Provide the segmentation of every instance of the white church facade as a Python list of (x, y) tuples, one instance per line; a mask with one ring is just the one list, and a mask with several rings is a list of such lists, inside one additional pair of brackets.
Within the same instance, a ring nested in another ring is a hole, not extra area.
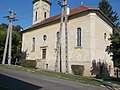
[[(94, 67), (93, 62), (103, 62), (107, 64), (108, 69), (110, 69), (110, 73), (112, 76), (113, 63), (110, 56), (108, 55), (106, 51), (105, 51), (107, 46), (110, 45), (110, 41), (108, 41), (108, 39), (113, 30), (113, 24), (100, 10), (86, 6), (79, 6), (79, 7), (71, 9), (69, 14), (68, 17), (68, 69), (69, 73), (72, 73), (71, 66), (72, 65), (84, 65), (84, 76), (90, 76), (91, 74), (91, 69)], [(37, 64), (36, 66), (37, 68), (48, 69), (54, 71), (60, 71), (60, 63), (57, 59), (57, 54), (58, 46), (57, 48), (58, 37), (60, 29), (60, 22), (61, 14), (54, 16), (50, 17), (50, 6), (51, 4), (49, 0), (37, 0), (34, 2), (33, 17), (33, 25), (23, 31), (22, 32), (22, 52), (26, 52), (26, 60), (36, 60)], [(62, 72), (66, 72), (65, 51), (65, 30), (64, 25), (62, 29), (61, 48), (61, 64)]]

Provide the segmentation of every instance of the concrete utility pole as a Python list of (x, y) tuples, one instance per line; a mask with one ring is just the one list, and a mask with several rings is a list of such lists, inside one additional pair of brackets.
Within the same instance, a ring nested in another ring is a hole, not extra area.
[(70, 72), (69, 71), (68, 66), (68, 29), (67, 24), (68, 20), (67, 9), (67, 0), (64, 0), (64, 5), (65, 17), (65, 56), (66, 68), (66, 73)]
[(62, 64), (61, 51), (61, 45), (62, 47), (61, 41), (61, 37), (63, 24), (64, 14), (64, 8), (60, 1), (58, 1), (58, 4), (61, 6), (62, 10), (61, 18), (60, 25), (59, 37), (58, 48), (58, 54), (57, 52), (58, 56), (57, 54), (58, 58), (56, 59), (58, 59), (59, 67), (59, 71), (62, 72)]
[(61, 52), (61, 47), (62, 49), (61, 45), (62, 47), (61, 41), (62, 31), (64, 19), (65, 19), (65, 59), (66, 69), (66, 73), (68, 73), (68, 40), (67, 27), (67, 20), (68, 22), (67, 17), (67, 0), (63, 0), (63, 4), (62, 5), (60, 1), (58, 1), (58, 3), (62, 8), (61, 20), (60, 27), (59, 37), (59, 41), (58, 54), (58, 61), (60, 62), (59, 66), (60, 64), (60, 72), (62, 72), (62, 63)]
[(9, 12), (10, 15), (8, 16), (3, 17), (6, 18), (9, 20), (9, 21), (7, 34), (5, 46), (4, 51), (3, 57), (2, 64), (5, 64), (6, 55), (7, 53), (8, 41), (9, 39), (9, 45), (8, 58), (8, 63), (10, 66), (11, 62), (11, 55), (12, 41), (12, 22), (16, 20), (14, 16), (15, 14), (11, 9)]

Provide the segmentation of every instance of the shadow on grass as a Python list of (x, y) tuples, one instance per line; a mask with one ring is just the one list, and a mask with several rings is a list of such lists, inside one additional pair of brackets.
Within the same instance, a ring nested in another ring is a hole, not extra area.
[[(0, 74), (0, 85), (2, 85), (2, 87), (0, 89), (1, 90), (39, 90), (43, 88), (29, 83), (28, 83), (14, 78)], [(3, 86), (4, 86), (4, 87), (3, 88)], [(4, 88), (5, 86), (5, 89)]]
[(105, 86), (107, 89), (112, 90), (116, 90), (114, 87), (106, 83), (105, 83), (102, 81), (95, 79), (95, 80)]
[(108, 78), (110, 79), (104, 79), (104, 81), (106, 81), (110, 82), (114, 84), (120, 85), (120, 78), (112, 77)]

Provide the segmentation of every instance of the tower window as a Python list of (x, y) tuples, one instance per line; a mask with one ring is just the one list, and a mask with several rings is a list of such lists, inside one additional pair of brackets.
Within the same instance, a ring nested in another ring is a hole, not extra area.
[(37, 10), (35, 13), (35, 21), (37, 21)]
[(44, 12), (44, 18), (46, 18), (46, 12)]
[(78, 47), (81, 46), (81, 28), (77, 28), (77, 45)]
[(104, 38), (106, 41), (107, 36), (106, 32), (105, 34), (104, 32)]

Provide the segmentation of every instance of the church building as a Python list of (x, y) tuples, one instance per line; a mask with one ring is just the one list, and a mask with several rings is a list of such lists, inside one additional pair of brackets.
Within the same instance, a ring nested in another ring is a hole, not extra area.
[[(36, 66), (37, 68), (46, 69), (54, 71), (60, 72), (60, 67), (62, 70), (62, 72), (66, 72), (66, 68), (68, 68), (68, 73), (73, 73), (71, 67), (73, 65), (82, 65), (84, 66), (84, 70), (83, 75), (86, 76), (91, 76), (92, 72), (91, 74), (92, 69), (98, 65), (98, 62), (104, 63), (108, 69), (109, 73), (113, 75), (112, 71), (113, 69), (113, 63), (110, 56), (106, 51), (106, 47), (110, 45), (110, 41), (108, 39), (113, 30), (114, 25), (110, 20), (110, 19), (105, 16), (99, 9), (81, 5), (81, 6), (71, 9), (68, 18), (68, 63), (66, 67), (65, 54), (65, 28), (63, 23), (63, 26), (61, 36), (61, 66), (58, 57), (58, 46), (59, 36), (60, 26), (61, 14), (56, 15), (54, 16), (50, 16), (50, 10), (51, 2), (48, 0), (34, 0), (33, 3), (34, 7), (33, 8), (33, 25), (22, 31), (22, 52), (26, 52), (26, 55), (25, 59), (28, 60), (36, 60), (37, 64)], [(53, 11), (51, 11), (51, 12), (55, 12)]]

